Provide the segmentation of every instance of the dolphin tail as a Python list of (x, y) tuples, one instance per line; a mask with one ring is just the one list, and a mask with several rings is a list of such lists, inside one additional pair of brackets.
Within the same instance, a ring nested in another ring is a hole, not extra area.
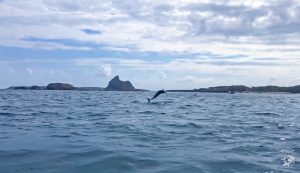
[(147, 98), (148, 102), (149, 104), (151, 99)]

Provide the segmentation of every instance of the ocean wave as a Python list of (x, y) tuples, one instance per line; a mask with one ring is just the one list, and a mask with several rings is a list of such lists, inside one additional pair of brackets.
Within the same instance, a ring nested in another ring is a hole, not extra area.
[(0, 97), (5, 99), (0, 102), (0, 172), (50, 172), (151, 172), (155, 173), (170, 172), (237, 172), (249, 173), (256, 172), (297, 172), (300, 168), (298, 160), (300, 153), (299, 142), (300, 138), (299, 123), (299, 105), (290, 103), (291, 99), (296, 102), (300, 102), (300, 98), (290, 94), (283, 95), (241, 94), (237, 96), (226, 94), (203, 93), (197, 96), (186, 93), (167, 94), (154, 100), (149, 104), (145, 99), (147, 94), (132, 92), (63, 92), (52, 91), (26, 92), (2, 91)]

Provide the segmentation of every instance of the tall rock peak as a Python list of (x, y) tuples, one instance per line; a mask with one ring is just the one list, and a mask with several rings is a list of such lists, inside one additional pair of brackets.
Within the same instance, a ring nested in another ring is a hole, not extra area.
[(118, 75), (116, 76), (112, 79), (110, 81), (108, 85), (105, 89), (105, 90), (112, 91), (135, 91), (135, 89), (131, 83), (130, 81), (124, 81), (120, 80)]

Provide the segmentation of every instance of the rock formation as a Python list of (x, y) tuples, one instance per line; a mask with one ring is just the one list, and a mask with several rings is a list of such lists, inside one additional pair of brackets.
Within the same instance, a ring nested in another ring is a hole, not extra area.
[(28, 89), (33, 90), (42, 90), (42, 87), (35, 85), (32, 86)]
[(108, 85), (105, 89), (107, 91), (134, 91), (136, 90), (133, 86), (130, 81), (122, 81), (120, 80), (118, 75), (116, 76), (110, 81)]
[(48, 84), (46, 88), (48, 89), (46, 90), (75, 90), (76, 88), (70, 84), (62, 83), (51, 83), (49, 84)]

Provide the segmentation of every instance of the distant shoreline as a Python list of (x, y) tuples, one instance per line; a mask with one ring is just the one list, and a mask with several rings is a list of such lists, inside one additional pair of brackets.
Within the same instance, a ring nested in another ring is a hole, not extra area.
[[(50, 83), (46, 86), (40, 86), (36, 85), (30, 86), (12, 86), (6, 89), (15, 90), (68, 90), (91, 91), (148, 91), (150, 90), (142, 89), (137, 89), (132, 85), (130, 81), (124, 81), (120, 80), (118, 75), (117, 75), (112, 79), (110, 80), (107, 87), (74, 87), (73, 85), (66, 83)], [(271, 86), (272, 85), (267, 86), (249, 87), (248, 87), (244, 85), (232, 85), (230, 86), (219, 86), (213, 87), (203, 88), (188, 90), (165, 90), (168, 92), (193, 92), (228, 93), (232, 93), (230, 94), (239, 93), (300, 93), (300, 85), (287, 87)]]
[[(78, 89), (72, 90), (46, 90), (48, 89), (43, 90), (39, 90), (23, 89), (13, 89), (3, 88), (5, 89), (0, 89), (0, 91), (9, 91), (7, 90), (15, 91), (13, 90), (20, 91), (75, 91), (73, 92), (80, 91), (86, 91), (111, 92), (154, 92), (157, 90), (145, 90), (127, 91), (116, 91), (100, 90), (94, 89), (96, 90), (91, 89), (91, 90)], [(223, 94), (227, 94), (230, 92), (213, 92), (203, 91), (188, 90), (166, 90), (167, 93), (210, 93)], [(293, 92), (270, 92), (264, 91), (266, 92), (239, 92), (233, 93), (236, 94), (236, 93), (243, 94), (300, 94), (300, 91), (299, 93)]]
[[(218, 93), (222, 94), (227, 93), (231, 93), (229, 92), (223, 92), (207, 91), (203, 91), (187, 90), (166, 90), (166, 92), (176, 93), (177, 92), (195, 93)], [(300, 91), (299, 93), (285, 92), (270, 92), (266, 91), (262, 92), (253, 91), (249, 92), (234, 92), (234, 94), (237, 93), (243, 93), (247, 94), (248, 93), (253, 94), (251, 93), (258, 94), (264, 94), (262, 93), (271, 94), (300, 94)]]
[(287, 87), (271, 86), (263, 86), (253, 87), (249, 87), (242, 85), (233, 85), (229, 86), (219, 86), (206, 88), (202, 88), (190, 90), (168, 90), (168, 92), (204, 92), (223, 93), (266, 93), (300, 93), (300, 85)]
[[(186, 92), (205, 93), (278, 93), (284, 94), (293, 93), (300, 93), (300, 85), (288, 87), (270, 86), (248, 87), (247, 87), (243, 85), (234, 85), (230, 86), (222, 86), (203, 88), (186, 90), (182, 89), (174, 90), (165, 90), (168, 92)], [(50, 88), (46, 86), (35, 86), (37, 85), (29, 86), (12, 86), (8, 88), (0, 90), (66, 90), (87, 91), (127, 91), (125, 90), (107, 90), (106, 88), (102, 87), (73, 87), (72, 85), (68, 84), (61, 84), (65, 87), (58, 86), (60, 87), (56, 87)], [(151, 90), (140, 89), (137, 89), (133, 90), (127, 90), (130, 91), (149, 91)]]

